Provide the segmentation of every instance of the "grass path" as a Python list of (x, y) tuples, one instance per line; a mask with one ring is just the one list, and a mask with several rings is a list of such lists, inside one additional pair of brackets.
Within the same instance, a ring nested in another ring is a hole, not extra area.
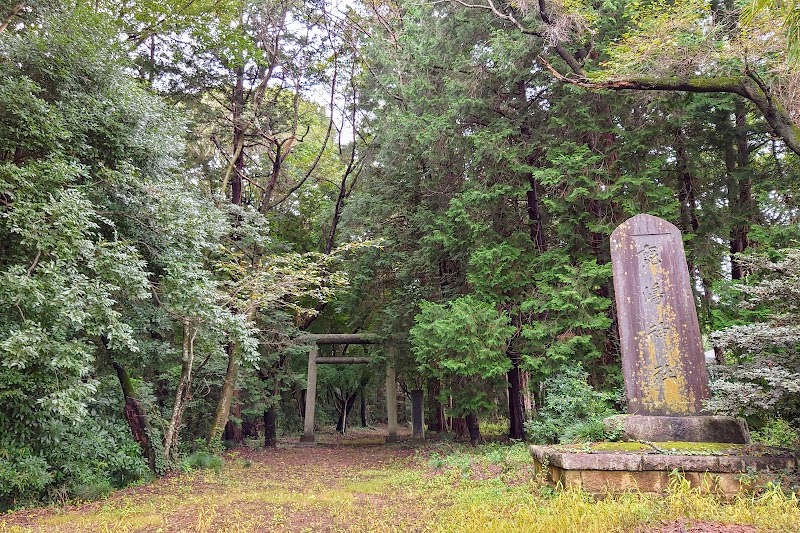
[(162, 478), (153, 483), (116, 492), (104, 500), (79, 505), (17, 511), (0, 517), (0, 533), (105, 531), (124, 532), (152, 532), (395, 531), (540, 531), (544, 532), (679, 531), (685, 530), (738, 532), (755, 531), (800, 531), (800, 509), (797, 501), (773, 490), (758, 498), (744, 498), (728, 504), (677, 485), (668, 496), (655, 498), (634, 494), (597, 501), (579, 492), (556, 493), (534, 480), (531, 462), (524, 447), (485, 446), (474, 450), (448, 444), (431, 444), (419, 449), (402, 446), (319, 446), (315, 448), (285, 447), (272, 450), (242, 450), (228, 454), (221, 471), (198, 471)]

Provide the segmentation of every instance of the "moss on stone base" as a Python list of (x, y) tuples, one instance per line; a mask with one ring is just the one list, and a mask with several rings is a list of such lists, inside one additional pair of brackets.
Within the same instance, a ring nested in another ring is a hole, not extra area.
[(666, 454), (695, 455), (761, 455), (768, 454), (770, 449), (758, 446), (726, 443), (693, 442), (679, 441), (655, 442), (632, 441), (625, 441), (621, 442), (601, 442), (552, 446), (557, 450), (567, 452), (598, 453), (643, 453)]

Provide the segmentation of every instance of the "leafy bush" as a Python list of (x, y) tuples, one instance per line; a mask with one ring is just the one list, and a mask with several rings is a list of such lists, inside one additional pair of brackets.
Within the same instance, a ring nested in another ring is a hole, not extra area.
[(112, 490), (143, 479), (149, 479), (152, 475), (142, 456), (140, 447), (132, 438), (126, 422), (121, 415), (122, 398), (114, 378), (99, 381), (95, 399), (85, 407), (91, 416), (72, 421), (53, 420), (46, 426), (38, 428), (36, 446), (24, 446), (14, 434), (0, 435), (0, 510), (49, 500), (61, 503), (68, 499), (91, 500), (105, 496)]
[(760, 255), (739, 255), (738, 259), (748, 273), (746, 283), (737, 284), (734, 291), (743, 297), (732, 296), (728, 306), (738, 309), (742, 323), (713, 333), (712, 338), (715, 345), (725, 351), (726, 364), (712, 367), (712, 398), (706, 403), (707, 409), (723, 414), (768, 419), (776, 416), (790, 420), (800, 417), (800, 305), (800, 249), (782, 249), (778, 259)]
[(118, 420), (115, 425), (113, 421), (99, 420), (87, 420), (64, 434), (61, 446), (48, 457), (49, 463), (55, 471), (54, 483), (66, 485), (69, 497), (84, 500), (89, 500), (104, 496), (114, 488), (121, 488), (133, 482), (151, 477), (151, 473), (141, 454), (141, 448), (132, 438), (124, 421)]
[(763, 426), (759, 429), (751, 432), (751, 436), (752, 440), (769, 446), (788, 447), (797, 447), (800, 443), (800, 432), (783, 419), (778, 418), (770, 420)]
[(594, 441), (607, 439), (608, 435), (602, 423), (602, 418), (616, 413), (611, 407), (612, 395), (594, 390), (587, 382), (588, 374), (581, 366), (569, 366), (561, 369), (546, 385), (546, 394), (543, 407), (539, 412), (537, 418), (526, 423), (526, 432), (532, 442), (546, 444), (561, 442)]
[(0, 513), (16, 505), (29, 503), (37, 500), (45, 488), (52, 480), (52, 475), (48, 470), (48, 464), (42, 457), (32, 454), (30, 450), (23, 448), (12, 450), (0, 448)]
[(212, 470), (217, 473), (220, 472), (224, 464), (223, 459), (219, 456), (211, 453), (205, 450), (198, 450), (185, 458), (181, 465), (181, 469), (185, 472), (201, 469), (206, 470)]
[(493, 406), (491, 387), (502, 387), (504, 374), (510, 369), (511, 363), (505, 352), (507, 340), (513, 335), (515, 329), (506, 313), (497, 311), (494, 305), (468, 295), (443, 304), (425, 301), (420, 302), (420, 313), (415, 316), (415, 325), (410, 331), (411, 344), (420, 370), (424, 375), (439, 379), (442, 385), (440, 400), (445, 402), (452, 397), (453, 405), (449, 411), (454, 416), (489, 413)]

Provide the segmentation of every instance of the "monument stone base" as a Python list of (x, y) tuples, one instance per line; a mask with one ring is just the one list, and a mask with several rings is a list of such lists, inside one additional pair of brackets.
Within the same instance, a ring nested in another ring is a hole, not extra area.
[(789, 450), (759, 446), (713, 443), (704, 444), (681, 442), (664, 443), (663, 447), (651, 444), (618, 442), (587, 445), (529, 446), (536, 472), (545, 476), (550, 483), (563, 488), (579, 488), (593, 494), (621, 493), (633, 490), (648, 493), (656, 493), (666, 490), (674, 471), (679, 472), (692, 486), (704, 491), (731, 496), (747, 491), (768, 481), (779, 480), (783, 472), (797, 468), (798, 456)]
[(743, 419), (727, 416), (656, 416), (634, 415), (614, 415), (603, 420), (607, 430), (622, 430), (622, 440), (660, 442), (672, 441), (746, 444), (750, 443), (749, 431), (746, 423)]

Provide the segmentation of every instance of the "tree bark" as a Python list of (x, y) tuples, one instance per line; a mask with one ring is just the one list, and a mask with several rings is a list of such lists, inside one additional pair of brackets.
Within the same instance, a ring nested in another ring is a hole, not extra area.
[(535, 407), (529, 385), (530, 381), (530, 376), (529, 372), (520, 369), (520, 380), (523, 396), (523, 406), (528, 419), (533, 418), (535, 411)]
[(143, 406), (137, 397), (127, 370), (118, 363), (114, 361), (112, 364), (115, 370), (122, 389), (125, 404), (123, 413), (130, 428), (134, 440), (139, 444), (152, 472), (156, 474), (156, 455), (150, 437), (150, 429), (149, 420)]
[[(233, 157), (227, 169), (223, 181), (223, 194), (230, 178), (231, 191), (230, 204), (238, 206), (242, 204), (244, 167), (245, 159), (245, 138), (246, 122), (244, 116), (245, 101), (244, 86), (244, 67), (239, 66), (235, 71), (236, 79), (232, 95), (233, 149)], [(238, 367), (238, 363), (235, 344), (231, 341), (226, 348), (228, 359), (227, 369), (215, 415), (208, 437), (209, 443), (213, 443), (222, 437), (224, 432), (228, 425)]]
[(361, 427), (365, 428), (368, 427), (367, 405), (366, 396), (366, 387), (362, 386), (359, 393), (360, 397), (360, 409)]
[(439, 400), (439, 395), (441, 391), (439, 381), (434, 378), (429, 378), (427, 382), (427, 408), (427, 426), (429, 431), (443, 432), (446, 431), (446, 424), (443, 407)]
[(508, 394), (510, 425), (509, 426), (509, 439), (525, 440), (523, 401), (521, 386), (520, 371), (518, 354), (516, 357), (509, 355), (512, 362), (512, 368), (507, 372), (508, 386)]
[(337, 405), (338, 419), (336, 428), (339, 433), (344, 434), (346, 430), (348, 418), (358, 395), (356, 391), (350, 394), (344, 394), (340, 397), (337, 397)]
[(477, 415), (474, 413), (469, 413), (465, 418), (466, 426), (469, 433), (470, 441), (471, 446), (475, 446), (481, 442), (481, 437)]
[(424, 394), (422, 389), (418, 389), (410, 391), (412, 408), (412, 439), (423, 440), (424, 438)]
[(462, 416), (457, 418), (451, 418), (451, 424), (452, 430), (456, 439), (460, 439), (466, 437), (468, 434), (468, 430), (466, 420)]
[[(677, 128), (674, 146), (676, 157), (676, 166), (678, 182), (678, 198), (680, 206), (681, 231), (687, 235), (696, 235), (699, 228), (699, 221), (697, 215), (697, 206), (694, 177), (692, 173), (686, 148), (682, 128)], [(696, 260), (695, 244), (693, 240), (687, 242), (686, 250), (688, 271), (692, 282), (692, 293), (697, 297), (698, 290), (696, 281), (700, 275)]]
[(246, 125), (244, 115), (245, 100), (244, 91), (244, 68), (239, 66), (236, 70), (236, 80), (232, 97), (233, 146), (233, 156), (228, 171), (231, 184), (231, 204), (236, 205), (241, 205), (242, 201), (244, 168), (245, 162), (245, 135)]
[(13, 6), (7, 17), (0, 24), (0, 33), (3, 33), (8, 27), (13, 19), (20, 13), (24, 6), (24, 2), (20, 2)]
[(265, 438), (264, 439), (264, 447), (277, 447), (277, 406), (273, 405), (265, 410), (263, 414)]
[(217, 407), (212, 425), (210, 429), (208, 439), (209, 443), (213, 443), (221, 438), (225, 427), (229, 419), (236, 377), (238, 370), (238, 357), (236, 353), (236, 348), (234, 342), (229, 342), (226, 348), (228, 356), (228, 363), (219, 401)]
[[(231, 410), (223, 432), (223, 440), (230, 443), (241, 444), (243, 441), (243, 422), (242, 417), (241, 404), (239, 400), (241, 390), (234, 388), (231, 403)], [(238, 423), (231, 419), (231, 417), (237, 419)]]
[(194, 358), (194, 341), (196, 334), (196, 328), (192, 328), (188, 320), (184, 320), (183, 325), (182, 359), (181, 370), (181, 374), (176, 391), (175, 399), (171, 416), (170, 421), (164, 435), (164, 450), (165, 460), (169, 461), (171, 458), (171, 452), (177, 440), (186, 404), (191, 397), (191, 390), (192, 374)]
[(737, 253), (743, 252), (749, 245), (749, 237), (752, 197), (752, 182), (748, 171), (750, 155), (746, 117), (746, 110), (742, 102), (736, 102), (734, 117), (735, 147), (735, 153), (729, 159), (728, 167), (729, 193), (729, 204), (733, 221), (730, 241), (731, 279), (736, 280), (742, 279), (743, 274), (741, 265), (736, 257)]

